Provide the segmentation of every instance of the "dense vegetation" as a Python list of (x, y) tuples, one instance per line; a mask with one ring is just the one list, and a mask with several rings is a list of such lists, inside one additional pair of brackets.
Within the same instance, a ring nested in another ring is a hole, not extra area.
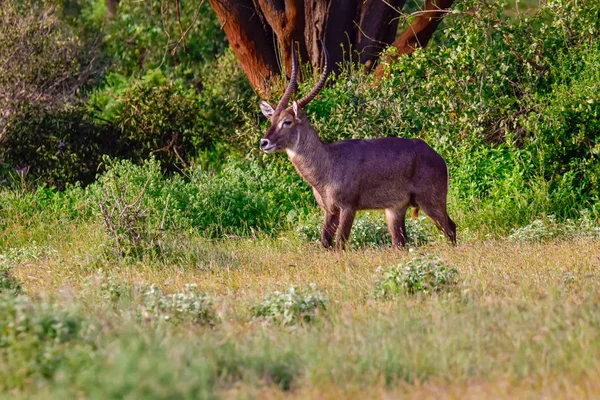
[[(361, 213), (354, 225), (351, 251), (343, 254), (324, 253), (316, 243), (322, 218), (309, 189), (283, 155), (262, 156), (256, 145), (268, 124), (258, 113), (257, 100), (207, 3), (182, 2), (182, 26), (192, 25), (183, 44), (175, 15), (161, 15), (161, 2), (121, 1), (118, 15), (110, 20), (103, 0), (6, 1), (0, 8), (0, 317), (0, 390), (25, 396), (144, 397), (208, 397), (254, 390), (257, 396), (278, 396), (291, 389), (298, 397), (393, 393), (432, 393), (455, 384), (456, 393), (469, 393), (469, 381), (478, 379), (494, 395), (508, 383), (527, 392), (580, 396), (600, 389), (590, 384), (600, 371), (598, 258), (600, 205), (600, 2), (552, 0), (538, 7), (515, 9), (495, 1), (459, 0), (428, 47), (386, 64), (382, 81), (349, 63), (307, 108), (307, 115), (324, 140), (389, 136), (422, 137), (447, 159), (450, 170), (450, 214), (458, 224), (459, 247), (451, 250), (426, 218), (408, 223), (409, 242), (419, 255), (391, 251), (384, 219), (378, 212)], [(301, 83), (301, 94), (311, 87), (311, 80)], [(329, 358), (320, 351), (329, 345)]]
[[(47, 12), (49, 5), (33, 1), (38, 7), (24, 8), (9, 4), (3, 11), (6, 22), (34, 21), (52, 34), (32, 28), (26, 40), (36, 44), (30, 51), (46, 76), (42, 82), (34, 68), (3, 73), (3, 90), (10, 101), (4, 108), (2, 181), (9, 186), (21, 181), (20, 173), (29, 184), (62, 189), (69, 183), (90, 184), (104, 169), (103, 154), (141, 164), (153, 156), (164, 172), (183, 171), (183, 176), (161, 177), (167, 186), (198, 185), (192, 176), (209, 175), (241, 192), (239, 196), (262, 197), (242, 202), (255, 209), (252, 216), (242, 208), (211, 201), (216, 216), (241, 211), (211, 235), (275, 232), (296, 227), (288, 222), (299, 214), (313, 214), (314, 204), (300, 180), (282, 157), (262, 157), (255, 145), (265, 125), (257, 121), (256, 98), (224, 42), (219, 26), (206, 5), (201, 6), (200, 17), (186, 37), (186, 52), (176, 39), (175, 21), (166, 20), (163, 27), (159, 4), (124, 2), (116, 20), (106, 21), (101, 0), (79, 7), (68, 1)], [(571, 2), (551, 2), (539, 10), (508, 18), (502, 6), (469, 1), (459, 3), (436, 39), (436, 44), (387, 66), (387, 76), (372, 91), (372, 77), (350, 65), (306, 110), (324, 140), (398, 135), (423, 137), (447, 159), (451, 173), (451, 212), (457, 216), (463, 234), (504, 234), (539, 217), (575, 218), (585, 208), (598, 217), (599, 177), (600, 48), (595, 38), (599, 28), (597, 5)], [(20, 23), (5, 24), (3, 43), (21, 49), (22, 45), (12, 39)], [(34, 99), (8, 93), (15, 86), (42, 93)], [(196, 11), (190, 4), (185, 13), (189, 25)], [(177, 200), (196, 208), (193, 196)], [(46, 54), (53, 45), (66, 53)], [(203, 231), (207, 226), (190, 216)], [(235, 201), (225, 195), (223, 202)], [(10, 68), (17, 63), (2, 63)]]

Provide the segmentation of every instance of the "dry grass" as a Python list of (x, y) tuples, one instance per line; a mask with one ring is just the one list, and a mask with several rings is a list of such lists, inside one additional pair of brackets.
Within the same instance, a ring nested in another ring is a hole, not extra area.
[[(354, 250), (342, 253), (324, 251), (316, 245), (303, 243), (294, 238), (266, 239), (232, 239), (216, 242), (188, 236), (176, 238), (184, 254), (161, 260), (150, 258), (126, 262), (105, 256), (103, 231), (92, 223), (61, 231), (31, 257), (17, 261), (14, 270), (27, 293), (63, 305), (82, 303), (86, 313), (105, 323), (107, 337), (120, 338), (119, 324), (130, 326), (143, 341), (155, 335), (120, 311), (108, 310), (98, 304), (90, 285), (99, 273), (127, 283), (159, 285), (166, 292), (181, 292), (189, 282), (214, 298), (221, 322), (212, 329), (174, 326), (164, 332), (160, 347), (170, 361), (181, 358), (181, 346), (220, 365), (231, 365), (244, 371), (232, 383), (228, 373), (220, 372), (216, 392), (225, 397), (292, 398), (482, 398), (537, 398), (541, 397), (590, 398), (600, 394), (600, 311), (600, 240), (594, 239), (524, 243), (501, 241), (472, 241), (453, 248), (441, 241), (407, 252), (387, 248)], [(460, 285), (446, 294), (403, 296), (391, 301), (373, 300), (374, 283), (382, 277), (378, 268), (401, 263), (417, 253), (435, 254), (460, 271)], [(269, 326), (250, 320), (249, 307), (275, 290), (284, 290), (291, 285), (304, 287), (313, 282), (329, 299), (329, 307), (314, 326), (291, 328)], [(291, 390), (282, 390), (270, 376), (290, 367)], [(224, 345), (236, 349), (229, 355), (218, 350)], [(194, 251), (201, 255), (193, 259), (184, 255)]]

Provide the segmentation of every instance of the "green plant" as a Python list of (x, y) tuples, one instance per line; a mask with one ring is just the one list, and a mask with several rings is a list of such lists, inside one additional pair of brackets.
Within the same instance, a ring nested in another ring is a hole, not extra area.
[(49, 186), (64, 187), (65, 183), (79, 181), (88, 183), (94, 178), (101, 154), (107, 152), (118, 155), (119, 143), (110, 126), (98, 126), (78, 104), (79, 95), (100, 72), (100, 68), (95, 61), (94, 50), (86, 47), (87, 43), (79, 37), (80, 31), (64, 20), (64, 7), (58, 2), (40, 0), (10, 1), (4, 2), (0, 12), (0, 46), (3, 50), (0, 56), (0, 145), (0, 181), (9, 180), (10, 175), (27, 174), (29, 178), (39, 179)]
[(106, 75), (103, 86), (92, 92), (86, 106), (94, 116), (119, 130), (120, 137), (127, 145), (127, 153), (122, 155), (137, 163), (142, 162), (152, 153), (165, 169), (172, 172), (193, 164), (208, 152), (224, 147), (232, 151), (231, 145), (240, 142), (233, 133), (243, 122), (254, 95), (243, 73), (230, 50), (199, 69), (199, 83), (193, 86), (176, 74), (171, 76), (159, 68), (146, 70), (138, 77), (127, 77), (115, 72)]
[(387, 299), (395, 296), (401, 293), (414, 294), (418, 292), (431, 293), (449, 289), (457, 284), (459, 279), (459, 273), (457, 269), (449, 266), (441, 259), (433, 256), (425, 256), (421, 257), (416, 257), (403, 264), (392, 266), (383, 271), (383, 278), (377, 283), (375, 291), (375, 297)]
[(10, 360), (13, 370), (0, 369), (0, 387), (4, 390), (16, 390), (25, 386), (33, 379), (52, 379), (62, 369), (70, 364), (73, 360), (74, 353), (70, 345), (77, 343), (80, 350), (92, 350), (88, 343), (83, 336), (88, 324), (77, 314), (52, 304), (34, 302), (28, 296), (2, 293), (0, 297), (0, 360)]
[(165, 294), (155, 285), (151, 285), (143, 294), (142, 317), (146, 319), (158, 319), (170, 322), (176, 324), (187, 322), (202, 325), (214, 325), (218, 320), (213, 304), (212, 299), (205, 294), (198, 292), (196, 284), (187, 284), (184, 293)]
[(5, 119), (12, 116), (23, 104), (45, 105), (49, 106), (60, 105), (71, 99), (96, 70), (96, 66), (92, 61), (94, 57), (87, 54), (84, 43), (78, 36), (78, 31), (63, 20), (61, 7), (56, 7), (56, 3), (42, 0), (26, 0), (22, 1), (6, 0), (0, 10), (0, 47), (3, 51), (0, 55), (0, 139)]
[(0, 255), (0, 295), (7, 293), (22, 294), (22, 289), (20, 280), (14, 277), (13, 270), (13, 265), (7, 262), (3, 259), (3, 255)]
[(512, 230), (507, 239), (518, 242), (541, 241), (558, 238), (567, 239), (578, 237), (592, 237), (590, 238), (600, 237), (600, 226), (597, 218), (593, 218), (588, 210), (582, 210), (579, 218), (573, 219), (567, 219), (563, 221), (558, 221), (554, 215), (550, 215), (542, 219), (536, 219), (529, 224)]
[(148, 218), (148, 211), (143, 200), (146, 195), (146, 191), (151, 180), (151, 175), (141, 187), (135, 185), (128, 174), (114, 174), (109, 171), (105, 176), (103, 189), (103, 196), (98, 202), (98, 206), (114, 250), (120, 256), (139, 255), (146, 251), (160, 250), (161, 234), (164, 229), (164, 216), (167, 212), (168, 202), (168, 196), (160, 225), (156, 219)]
[(260, 318), (273, 323), (286, 326), (293, 326), (305, 323), (310, 323), (316, 320), (318, 313), (326, 310), (327, 299), (316, 291), (316, 287), (314, 284), (303, 290), (299, 290), (292, 286), (289, 287), (286, 292), (276, 291), (270, 294), (259, 304), (252, 306), (250, 310), (253, 317)]
[(216, 138), (202, 128), (202, 111), (195, 91), (183, 88), (171, 82), (159, 71), (150, 71), (140, 80), (132, 80), (123, 91), (113, 94), (109, 91), (96, 93), (92, 98), (91, 107), (100, 108), (100, 116), (105, 120), (110, 120), (120, 131), (121, 139), (127, 143), (128, 147), (127, 157), (135, 162), (141, 162), (153, 154), (164, 169), (172, 171), (190, 165), (198, 151), (212, 144)]
[[(351, 245), (355, 247), (374, 247), (387, 246), (391, 245), (391, 241), (384, 216), (379, 214), (367, 213), (359, 213), (356, 218), (351, 233)], [(296, 230), (304, 240), (312, 242), (320, 240), (322, 225), (322, 215), (318, 212), (313, 212), (300, 220), (297, 224)], [(407, 246), (418, 247), (424, 245), (432, 240), (432, 235), (424, 226), (425, 217), (421, 217), (415, 220), (408, 218), (406, 222), (407, 232)]]
[[(213, 11), (207, 3), (180, 3), (180, 12), (176, 13), (173, 4), (164, 5), (156, 2), (142, 2), (131, 0), (119, 1), (118, 12), (112, 20), (107, 18), (108, 11), (104, 2), (98, 0), (85, 3), (80, 12), (80, 19), (93, 30), (102, 32), (102, 48), (111, 72), (116, 72), (129, 76), (152, 69), (161, 68), (166, 71), (175, 70), (176, 74), (193, 80), (195, 73), (203, 63), (210, 61), (215, 55), (224, 51), (226, 45), (225, 36)], [(180, 24), (187, 32), (182, 40)]]
[(109, 124), (99, 124), (91, 118), (85, 109), (80, 106), (67, 106), (63, 108), (50, 108), (25, 104), (12, 117), (5, 131), (6, 138), (0, 149), (0, 157), (10, 168), (1, 172), (5, 174), (0, 179), (9, 182), (15, 179), (10, 176), (26, 175), (26, 179), (47, 186), (64, 189), (67, 183), (81, 182), (85, 184), (91, 183), (96, 176), (103, 154), (110, 154), (114, 156), (121, 156), (128, 153), (127, 145), (114, 128)]

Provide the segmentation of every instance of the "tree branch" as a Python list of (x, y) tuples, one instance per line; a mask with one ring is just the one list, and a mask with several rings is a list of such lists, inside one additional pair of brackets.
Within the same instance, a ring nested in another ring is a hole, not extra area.
[[(410, 55), (418, 47), (425, 47), (445, 15), (451, 11), (450, 8), (455, 0), (426, 0), (420, 12), (415, 13), (416, 17), (403, 33), (396, 38), (392, 45), (398, 49), (397, 56), (404, 54)], [(383, 74), (383, 66), (381, 63), (377, 68), (376, 74), (379, 79)]]

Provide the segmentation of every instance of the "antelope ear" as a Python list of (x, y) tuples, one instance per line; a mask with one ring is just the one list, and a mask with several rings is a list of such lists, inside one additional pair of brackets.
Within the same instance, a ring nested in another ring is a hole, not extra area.
[(269, 119), (273, 116), (274, 112), (274, 110), (272, 106), (270, 104), (263, 100), (260, 100), (259, 105), (263, 115)]
[(293, 101), (292, 106), (292, 107), (295, 117), (296, 122), (302, 122), (306, 117), (305, 113), (304, 112), (298, 105), (296, 101)]

